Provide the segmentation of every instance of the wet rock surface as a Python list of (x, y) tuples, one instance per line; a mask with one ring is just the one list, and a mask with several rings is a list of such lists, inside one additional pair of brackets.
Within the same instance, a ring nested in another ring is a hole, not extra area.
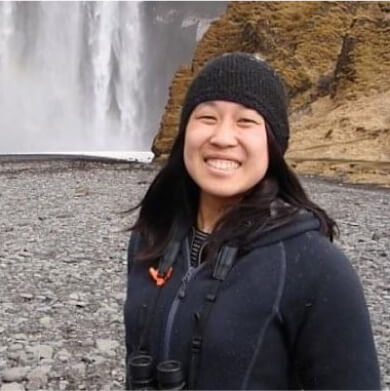
[[(125, 296), (126, 270), (126, 253), (129, 234), (124, 231), (134, 220), (134, 215), (120, 214), (139, 201), (156, 172), (157, 165), (151, 165), (65, 161), (2, 162), (0, 168), (0, 391), (42, 389), (77, 390), (123, 389), (125, 348), (122, 308)], [(340, 226), (341, 238), (338, 243), (345, 251), (361, 277), (371, 315), (373, 327), (381, 365), (383, 386), (390, 387), (390, 243), (389, 239), (390, 203), (390, 190), (351, 186), (305, 178), (304, 185), (315, 200), (333, 216)]]

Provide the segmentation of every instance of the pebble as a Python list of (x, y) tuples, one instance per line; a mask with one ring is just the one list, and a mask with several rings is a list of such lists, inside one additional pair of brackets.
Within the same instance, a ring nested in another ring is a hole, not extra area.
[(41, 366), (39, 366), (30, 371), (27, 375), (27, 379), (30, 380), (36, 378), (43, 377), (41, 376), (46, 376), (50, 373), (51, 369), (51, 366), (43, 365)]
[(120, 293), (113, 296), (117, 301), (119, 301), (121, 303), (123, 303), (124, 302), (126, 297), (125, 293)]
[(93, 364), (98, 366), (101, 364), (106, 362), (107, 360), (107, 359), (99, 355), (89, 354), (91, 355), (83, 356), (82, 360), (86, 362), (86, 363)]
[(21, 293), (20, 296), (25, 299), (27, 300), (31, 300), (34, 296), (32, 294), (28, 293)]
[(27, 351), (23, 351), (19, 353), (19, 355), (15, 358), (20, 361), (18, 362), (22, 365), (34, 365), (36, 364), (38, 360), (34, 354), (35, 353)]
[(36, 311), (43, 312), (49, 312), (51, 309), (51, 307), (47, 305), (43, 305), (36, 307)]
[(11, 352), (15, 352), (20, 350), (23, 349), (24, 346), (22, 344), (16, 343), (14, 344), (13, 344), (8, 347), (8, 351)]
[(119, 342), (115, 340), (109, 339), (97, 339), (96, 341), (96, 345), (98, 349), (99, 350), (106, 353), (116, 349), (119, 345)]
[(75, 377), (78, 378), (84, 378), (86, 371), (86, 366), (84, 363), (80, 363), (71, 366), (71, 370)]
[(20, 333), (16, 334), (15, 333), (12, 337), (15, 341), (19, 342), (23, 341), (23, 342), (27, 341), (28, 338), (26, 334)]
[(84, 347), (90, 347), (94, 346), (94, 340), (90, 338), (87, 338), (87, 339), (80, 341), (80, 345)]
[(107, 350), (101, 353), (103, 354), (107, 357), (112, 358), (114, 358), (116, 355), (115, 351), (111, 350)]
[(62, 349), (57, 353), (56, 357), (59, 361), (63, 362), (67, 362), (71, 358), (71, 354), (65, 349)]
[(25, 391), (25, 389), (23, 385), (19, 383), (13, 382), (11, 383), (6, 383), (1, 386), (0, 391)]
[(47, 328), (51, 327), (52, 323), (52, 318), (48, 316), (41, 317), (39, 321), (42, 326)]
[(48, 382), (48, 375), (51, 369), (51, 367), (47, 366), (42, 366), (34, 369), (30, 372), (28, 373), (27, 378), (28, 379), (27, 388), (29, 390), (35, 390), (42, 389), (46, 388), (46, 386)]
[(72, 293), (69, 295), (69, 299), (77, 301), (80, 299), (80, 295), (77, 293)]
[(22, 354), (22, 352), (18, 351), (11, 351), (7, 353), (7, 357), (11, 360), (15, 360), (15, 361), (19, 359)]
[(29, 352), (33, 353), (35, 357), (39, 360), (44, 359), (51, 359), (53, 355), (53, 349), (51, 346), (47, 345), (38, 345), (34, 346), (31, 346), (25, 349), (28, 353)]
[(59, 383), (59, 390), (63, 391), (66, 390), (67, 386), (68, 386), (69, 382), (65, 380), (61, 380)]
[(11, 368), (7, 368), (3, 370), (2, 374), (2, 378), (4, 382), (17, 382), (21, 381), (25, 379), (27, 374), (30, 369), (29, 367), (15, 367)]
[(48, 382), (48, 380), (46, 376), (44, 376), (40, 378), (35, 378), (27, 382), (26, 389), (30, 391), (41, 390), (46, 389), (46, 386)]
[(41, 359), (40, 361), (40, 365), (45, 366), (52, 366), (54, 364), (54, 360), (52, 359)]

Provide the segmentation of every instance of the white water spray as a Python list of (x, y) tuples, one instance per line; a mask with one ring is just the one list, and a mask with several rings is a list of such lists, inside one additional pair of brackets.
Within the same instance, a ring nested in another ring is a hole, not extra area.
[(143, 135), (144, 120), (138, 114), (143, 105), (139, 96), (142, 47), (139, 2), (0, 2), (0, 153), (87, 150), (149, 150)]

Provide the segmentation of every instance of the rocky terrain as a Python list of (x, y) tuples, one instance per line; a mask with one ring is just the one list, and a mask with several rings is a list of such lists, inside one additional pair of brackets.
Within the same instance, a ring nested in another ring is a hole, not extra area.
[(353, 183), (375, 183), (390, 187), (390, 118), (388, 108), (390, 104), (390, 52), (389, 48), (390, 24), (390, 3), (384, 2), (230, 2), (225, 13), (211, 25), (196, 48), (192, 63), (178, 69), (171, 84), (169, 98), (159, 132), (154, 141), (153, 151), (162, 158), (168, 154), (177, 130), (179, 114), (186, 89), (192, 78), (208, 59), (224, 53), (238, 50), (258, 54), (272, 64), (281, 74), (285, 80), (290, 99), (292, 137), (287, 159), (300, 173), (317, 175)]
[[(54, 390), (99, 390), (122, 389), (124, 379), (124, 335), (122, 312), (125, 294), (126, 268), (126, 248), (129, 234), (125, 230), (134, 220), (134, 215), (120, 213), (139, 201), (158, 168), (157, 164), (150, 165), (75, 161), (6, 162), (0, 163), (0, 391), (45, 389)], [(384, 388), (390, 386), (390, 246), (388, 224), (390, 220), (390, 195), (388, 190), (343, 185), (305, 178), (304, 184), (315, 200), (335, 217), (343, 234), (338, 244), (344, 248), (361, 277), (371, 315), (381, 365)]]

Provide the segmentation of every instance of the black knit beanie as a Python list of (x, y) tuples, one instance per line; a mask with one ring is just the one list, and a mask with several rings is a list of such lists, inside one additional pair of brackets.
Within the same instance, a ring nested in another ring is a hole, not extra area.
[(287, 106), (287, 97), (282, 80), (270, 66), (264, 61), (260, 60), (253, 55), (239, 52), (235, 52), (223, 55), (208, 62), (199, 72), (190, 85), (185, 98), (180, 120), (179, 130), (184, 131), (190, 116), (195, 107), (202, 102), (214, 100), (224, 100), (238, 103), (255, 110), (263, 116), (270, 126), (273, 134), (280, 147), (283, 155), (288, 146), (289, 128)]

